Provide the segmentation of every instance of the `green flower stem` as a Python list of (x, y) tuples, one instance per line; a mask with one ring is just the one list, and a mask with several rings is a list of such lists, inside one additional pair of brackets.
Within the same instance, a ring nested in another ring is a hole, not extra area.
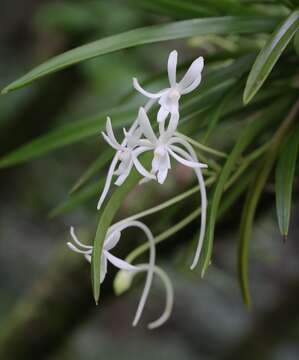
[(242, 159), (240, 165), (236, 171), (232, 176), (227, 183), (224, 188), (226, 190), (232, 186), (235, 182), (243, 173), (252, 163), (253, 162), (263, 154), (264, 154), (267, 149), (269, 148), (271, 142), (267, 142)]
[[(170, 199), (158, 205), (151, 208), (138, 213), (129, 217), (124, 220), (122, 220), (118, 223), (120, 223), (123, 221), (130, 221), (139, 219), (143, 217), (148, 216), (162, 210), (175, 204), (189, 197), (199, 191), (199, 185), (196, 186)], [(214, 175), (207, 179), (206, 184), (208, 186), (212, 184), (216, 179), (216, 175)]]

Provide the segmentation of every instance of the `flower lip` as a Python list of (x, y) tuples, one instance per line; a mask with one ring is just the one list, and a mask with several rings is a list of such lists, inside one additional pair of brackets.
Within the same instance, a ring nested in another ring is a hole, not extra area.
[(168, 97), (173, 101), (178, 101), (180, 99), (181, 95), (177, 87), (176, 87), (169, 89)]
[(124, 147), (121, 151), (120, 149), (119, 156), (119, 160), (123, 162), (128, 162), (131, 158), (131, 151), (125, 148)]
[(154, 155), (158, 157), (158, 158), (160, 157), (164, 157), (166, 155), (167, 151), (167, 150), (164, 144), (160, 144), (155, 148), (154, 153)]

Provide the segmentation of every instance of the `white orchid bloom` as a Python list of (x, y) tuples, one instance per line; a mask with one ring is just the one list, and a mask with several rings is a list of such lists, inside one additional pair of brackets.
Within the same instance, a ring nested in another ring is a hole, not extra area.
[(177, 62), (177, 51), (173, 50), (170, 54), (168, 60), (168, 75), (170, 86), (156, 93), (152, 93), (145, 90), (141, 87), (137, 79), (138, 78), (133, 78), (133, 85), (136, 90), (148, 98), (158, 100), (160, 107), (157, 118), (158, 122), (164, 121), (168, 115), (179, 117), (179, 101), (181, 96), (189, 93), (195, 89), (200, 85), (202, 76), (201, 74), (204, 66), (204, 61), (203, 57), (199, 57), (195, 60), (194, 60), (186, 73), (180, 82), (177, 82), (176, 78)]
[(152, 173), (157, 175), (157, 179), (160, 184), (163, 184), (166, 178), (171, 165), (170, 162), (170, 157), (172, 157), (180, 163), (186, 166), (194, 169), (200, 186), (201, 198), (201, 225), (198, 243), (191, 269), (194, 269), (198, 262), (204, 238), (206, 222), (207, 200), (205, 185), (201, 169), (203, 168), (207, 168), (207, 165), (199, 162), (196, 154), (192, 146), (176, 131), (178, 120), (176, 116), (171, 116), (167, 129), (165, 129), (165, 121), (161, 122), (159, 128), (160, 136), (157, 137), (152, 128), (148, 117), (142, 106), (139, 111), (139, 120), (140, 128), (145, 136), (147, 138), (139, 141), (142, 146), (154, 151), (154, 156), (152, 162)]
[[(132, 272), (140, 271), (137, 266), (134, 266), (110, 253), (110, 251), (117, 245), (120, 240), (122, 231), (131, 227), (136, 227), (143, 231), (146, 236), (149, 243), (150, 250), (149, 261), (147, 265), (147, 276), (143, 292), (139, 302), (133, 323), (133, 326), (136, 326), (141, 316), (150, 290), (155, 269), (155, 258), (156, 254), (155, 247), (154, 238), (149, 228), (141, 222), (134, 220), (130, 221), (122, 221), (111, 226), (108, 230), (103, 246), (101, 258), (100, 280), (101, 284), (104, 280), (107, 273), (107, 266), (109, 262), (119, 269)], [(75, 245), (69, 241), (67, 244), (70, 249), (78, 253), (83, 254), (87, 261), (91, 262), (91, 259), (93, 250), (93, 246), (84, 245), (80, 242), (75, 233), (73, 227), (70, 228), (70, 233)]]
[[(159, 277), (163, 284), (165, 289), (166, 295), (166, 302), (164, 310), (161, 316), (156, 320), (148, 324), (148, 329), (154, 329), (159, 327), (163, 325), (169, 318), (172, 312), (174, 300), (174, 294), (173, 287), (171, 281), (165, 271), (163, 271), (160, 267), (156, 266), (154, 268), (154, 273)], [(133, 271), (122, 270), (117, 273), (114, 282), (114, 289), (117, 295), (120, 295), (126, 291), (131, 287), (132, 282), (135, 275), (141, 272), (148, 271), (148, 264), (138, 264), (136, 266), (137, 270), (133, 272)]]
[[(125, 138), (121, 144), (116, 140), (113, 130), (110, 117), (107, 117), (106, 126), (106, 133), (102, 132), (102, 134), (105, 140), (110, 146), (116, 150), (116, 153), (110, 165), (103, 190), (97, 206), (99, 210), (104, 201), (109, 190), (112, 181), (113, 175), (117, 175), (118, 177), (114, 184), (118, 186), (122, 185), (123, 183), (129, 175), (133, 167), (134, 166), (141, 175), (147, 178), (156, 178), (144, 168), (138, 159), (139, 154), (140, 155), (147, 150), (141, 147), (136, 147), (141, 134), (140, 130), (134, 123), (129, 132), (124, 129)], [(119, 164), (117, 169), (116, 170), (117, 164)]]
[[(109, 251), (115, 247), (118, 243), (120, 239), (121, 234), (118, 230), (114, 232), (110, 232), (104, 242), (102, 255), (101, 260), (100, 283), (104, 281), (107, 271), (107, 265), (108, 261), (116, 267), (123, 270), (131, 271), (135, 271), (137, 268), (131, 265), (119, 258), (111, 254)], [(93, 248), (93, 246), (88, 246), (81, 243), (77, 237), (74, 231), (74, 227), (71, 227), (70, 232), (72, 237), (74, 241), (77, 246), (76, 246), (70, 242), (67, 243), (70, 249), (78, 253), (82, 253), (87, 260), (91, 263), (91, 259)]]
[[(139, 110), (139, 116), (138, 116), (140, 128), (145, 136), (145, 139), (140, 139), (139, 142), (143, 149), (153, 150), (154, 154), (151, 173), (157, 175), (157, 179), (160, 184), (163, 184), (166, 179), (169, 169), (171, 168), (170, 157), (172, 157), (180, 163), (186, 166), (194, 168), (207, 168), (206, 164), (201, 163), (197, 160), (190, 160), (190, 156), (192, 157), (190, 150), (191, 145), (185, 140), (178, 136), (174, 136), (176, 130), (178, 119), (175, 117), (171, 117), (167, 129), (164, 126), (164, 120), (160, 125), (160, 134), (158, 138), (153, 130), (148, 117), (142, 106)], [(185, 149), (178, 146), (182, 145)]]

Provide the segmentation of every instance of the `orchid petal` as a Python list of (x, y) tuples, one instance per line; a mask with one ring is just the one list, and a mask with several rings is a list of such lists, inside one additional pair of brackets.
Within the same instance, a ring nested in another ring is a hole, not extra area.
[(188, 87), (181, 91), (181, 94), (184, 95), (189, 93), (196, 89), (200, 84), (202, 79), (201, 73), (200, 75), (198, 75), (197, 79)]
[[(166, 294), (166, 302), (164, 310), (161, 316), (156, 320), (148, 324), (148, 328), (151, 329), (157, 328), (163, 325), (169, 318), (171, 314), (173, 308), (174, 298), (174, 294), (173, 287), (171, 281), (165, 271), (163, 271), (159, 266), (154, 266), (154, 274), (158, 276), (162, 282), (164, 286)], [(149, 271), (149, 264), (139, 264), (135, 267), (138, 269), (134, 273), (130, 272), (126, 273), (122, 270), (117, 274), (117, 278), (121, 276), (121, 274), (126, 274), (126, 279), (128, 275), (129, 277), (128, 284), (125, 289), (128, 290), (132, 282), (132, 278), (137, 274), (141, 272)]]
[(127, 129), (123, 129), (124, 134), (127, 141), (127, 143), (128, 147), (133, 148), (139, 144), (141, 133), (142, 135), (142, 130), (139, 128), (138, 128), (132, 133), (130, 133), (125, 130)]
[(166, 142), (167, 142), (172, 138), (175, 133), (177, 129), (179, 118), (179, 113), (180, 112), (176, 111), (172, 113), (171, 114), (171, 115), (168, 126), (166, 131), (164, 131), (163, 137), (163, 141)]
[(152, 172), (156, 173), (159, 169), (160, 165), (159, 160), (155, 155), (152, 160), (151, 167), (152, 165)]
[(143, 107), (140, 107), (138, 115), (138, 120), (141, 128), (144, 134), (151, 143), (154, 144), (157, 142), (157, 138), (153, 130), (149, 120), (148, 116)]
[[(194, 259), (191, 266), (191, 270), (193, 270), (196, 266), (199, 260), (205, 234), (206, 223), (207, 207), (207, 198), (205, 184), (202, 174), (201, 169), (199, 168), (194, 168), (199, 183), (201, 195), (201, 224), (199, 238), (195, 254)], [(196, 154), (193, 149), (191, 145), (186, 142), (187, 147), (190, 149), (191, 154), (187, 154), (186, 157), (191, 160), (195, 160), (197, 159)], [(181, 139), (178, 140), (182, 140), (184, 143), (185, 141)]]
[(201, 80), (201, 73), (203, 69), (204, 64), (204, 60), (203, 57), (199, 57), (192, 63), (187, 72), (183, 78), (179, 83), (180, 90), (181, 94), (186, 94), (192, 91), (200, 84)]
[(141, 87), (137, 79), (138, 78), (133, 78), (133, 85), (136, 90), (140, 93), (146, 97), (147, 97), (151, 99), (157, 99), (163, 94), (163, 90), (159, 92), (156, 93), (152, 93), (145, 90)]
[(116, 267), (119, 269), (129, 271), (136, 271), (137, 269), (137, 267), (132, 265), (125, 261), (113, 255), (107, 251), (103, 251), (105, 256), (109, 261), (111, 263)]
[(178, 54), (176, 50), (173, 50), (170, 54), (168, 60), (168, 64), (167, 69), (168, 67), (168, 74), (169, 80), (171, 87), (175, 86), (176, 84), (176, 74), (177, 62), (177, 58)]
[(161, 106), (158, 112), (157, 117), (157, 121), (160, 123), (165, 121), (169, 113), (169, 111), (163, 106)]
[(174, 152), (171, 148), (171, 144), (169, 147), (169, 152), (171, 155), (173, 157), (180, 163), (188, 167), (195, 168), (199, 168), (206, 167), (205, 163), (204, 165), (196, 161), (191, 161), (187, 160), (183, 157), (180, 156)]
[(155, 266), (155, 273), (159, 276), (163, 283), (165, 288), (166, 294), (166, 302), (164, 311), (160, 317), (156, 320), (148, 324), (148, 329), (153, 329), (162, 326), (169, 318), (171, 314), (173, 308), (174, 298), (174, 293), (172, 284), (169, 278), (165, 272), (161, 269), (159, 267)]
[(112, 179), (118, 160), (118, 154), (116, 154), (113, 159), (110, 165), (106, 179), (106, 181), (102, 192), (100, 198), (98, 202), (97, 209), (99, 210), (101, 207), (106, 197), (110, 187)]
[(129, 161), (122, 161), (119, 166), (119, 167), (115, 173), (113, 173), (118, 175), (120, 175), (119, 176), (115, 182), (114, 184), (118, 186), (121, 186), (129, 175), (131, 170), (133, 166), (132, 153), (130, 153), (130, 157)]
[(87, 261), (91, 263), (91, 255), (87, 254), (84, 254), (84, 256)]
[(156, 178), (155, 175), (151, 174), (150, 172), (145, 169), (136, 156), (133, 155), (133, 162), (138, 172), (143, 176), (147, 178), (154, 179)]
[(148, 270), (145, 285), (138, 306), (133, 323), (133, 326), (136, 326), (141, 316), (147, 299), (152, 282), (154, 270), (155, 262), (155, 257), (156, 255), (154, 238), (150, 230), (147, 226), (142, 223), (138, 221), (133, 221), (129, 224), (132, 226), (138, 227), (139, 228), (144, 232), (147, 237), (149, 243), (150, 251)]
[(146, 184), (147, 183), (151, 181), (151, 180), (155, 180), (156, 178), (157, 177), (153, 174), (155, 177), (153, 179), (145, 177), (141, 179), (138, 183), (140, 185)]
[(126, 168), (124, 172), (119, 175), (117, 179), (114, 183), (116, 186), (121, 186), (127, 178), (129, 175), (133, 165), (133, 162), (131, 162)]
[(71, 226), (70, 231), (71, 236), (75, 243), (81, 247), (89, 250), (92, 249), (92, 246), (88, 245), (85, 245), (79, 241), (79, 240), (75, 233), (74, 228), (75, 227)]
[[(196, 153), (193, 148), (185, 139), (181, 138), (179, 133), (176, 133), (177, 136), (170, 139), (169, 144), (171, 144), (172, 147), (175, 146), (175, 150), (180, 153), (182, 154), (183, 149), (181, 149), (174, 145), (176, 143), (177, 143), (184, 146), (186, 148), (187, 152), (185, 152), (185, 154), (189, 154), (193, 159), (197, 161), (197, 157)], [(205, 164), (201, 163), (202, 164), (202, 168), (209, 167)], [(183, 155), (183, 156), (187, 157), (184, 155)]]
[(106, 131), (108, 136), (111, 140), (112, 141), (119, 147), (120, 147), (120, 145), (116, 139), (114, 134), (112, 126), (111, 119), (108, 115), (107, 117), (106, 122)]
[(67, 242), (67, 246), (73, 251), (81, 254), (88, 254), (92, 252), (92, 249), (88, 250), (82, 250), (78, 248), (73, 244), (71, 242)]
[(166, 169), (161, 169), (158, 171), (157, 178), (159, 184), (163, 184), (165, 181), (167, 177), (168, 171), (167, 167)]
[(109, 138), (103, 131), (102, 134), (102, 135), (105, 141), (113, 148), (118, 151), (122, 148), (121, 147), (118, 143), (116, 143)]
[(115, 247), (118, 243), (120, 239), (121, 235), (121, 232), (119, 231), (114, 231), (111, 233), (107, 232), (107, 237), (104, 243), (103, 248), (104, 250), (108, 251)]
[(191, 270), (192, 270), (197, 266), (200, 256), (203, 244), (205, 233), (206, 225), (207, 203), (207, 198), (205, 184), (202, 174), (201, 169), (195, 169), (196, 174), (199, 182), (201, 195), (201, 224), (199, 238), (195, 254), (193, 261), (191, 265)]

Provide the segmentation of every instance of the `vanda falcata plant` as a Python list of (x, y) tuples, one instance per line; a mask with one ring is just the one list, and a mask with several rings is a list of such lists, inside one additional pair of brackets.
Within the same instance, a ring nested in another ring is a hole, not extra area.
[[(171, 87), (161, 91), (157, 94), (153, 95), (143, 91), (135, 78), (134, 86), (145, 95), (153, 99), (144, 106), (139, 108), (138, 115), (127, 132), (124, 128), (124, 139), (119, 143), (114, 134), (110, 118), (108, 117), (106, 123), (106, 133), (102, 132), (104, 139), (116, 152), (110, 165), (104, 187), (97, 207), (99, 211), (109, 191), (113, 176), (118, 176), (114, 185), (121, 186), (129, 176), (134, 166), (143, 179), (139, 181), (140, 185), (150, 180), (156, 180), (159, 184), (163, 185), (171, 168), (171, 158), (185, 166), (193, 168), (198, 179), (201, 196), (201, 228), (197, 247), (191, 268), (194, 269), (198, 262), (203, 242), (205, 231), (207, 200), (205, 184), (201, 169), (207, 168), (207, 164), (199, 162), (195, 151), (192, 146), (177, 130), (180, 118), (179, 97), (196, 89), (200, 84), (204, 58), (200, 57), (194, 61), (181, 81), (176, 84), (177, 51), (172, 51), (169, 56), (168, 63), (168, 74)], [(150, 243), (150, 260), (146, 268), (148, 275), (145, 287), (133, 325), (137, 324), (146, 300), (155, 268), (155, 246), (152, 234), (148, 227), (142, 223), (128, 219), (125, 219), (119, 223), (112, 225), (107, 231), (106, 236), (101, 245), (100, 259), (99, 263), (100, 283), (104, 281), (107, 270), (107, 261), (114, 265), (122, 271), (135, 272), (141, 269), (113, 256), (109, 251), (119, 242), (122, 229), (133, 226), (141, 228), (147, 236)], [(67, 243), (69, 247), (76, 252), (83, 253), (86, 259), (91, 262), (92, 258), (93, 247), (84, 245), (77, 240), (72, 227), (71, 234), (78, 248), (71, 243)], [(160, 107), (155, 120), (157, 124), (158, 134), (154, 131), (147, 113), (158, 98)], [(147, 170), (138, 157), (144, 153), (151, 153), (151, 169)], [(166, 320), (168, 316), (162, 315), (162, 319)], [(163, 321), (159, 320), (157, 324), (162, 325)], [(157, 327), (149, 324), (150, 328)]]
[[(175, 50), (169, 53), (167, 68), (160, 75), (150, 78), (145, 85), (133, 77), (133, 90), (113, 109), (103, 111), (92, 118), (66, 125), (27, 144), (0, 159), (1, 168), (17, 164), (67, 145), (102, 134), (106, 147), (73, 187), (69, 199), (52, 212), (52, 216), (63, 213), (90, 199), (98, 201), (99, 221), (93, 245), (85, 245), (80, 242), (71, 227), (72, 242), (67, 245), (74, 251), (83, 255), (91, 264), (92, 289), (95, 301), (99, 301), (101, 283), (105, 280), (109, 266), (113, 265), (119, 270), (114, 279), (115, 292), (119, 294), (129, 289), (135, 276), (142, 273), (146, 275), (145, 285), (133, 323), (137, 324), (145, 306), (155, 275), (162, 280), (166, 291), (166, 307), (160, 318), (149, 324), (149, 328), (159, 327), (169, 318), (173, 303), (173, 289), (168, 276), (156, 263), (156, 246), (168, 238), (176, 238), (180, 254), (189, 253), (186, 248), (190, 243), (193, 259), (186, 259), (194, 273), (204, 275), (213, 260), (213, 247), (217, 221), (222, 218), (227, 225), (227, 215), (233, 212), (235, 205), (242, 195), (247, 194), (240, 202), (242, 209), (240, 219), (236, 215), (234, 225), (238, 221), (239, 236), (237, 257), (240, 286), (245, 303), (249, 306), (251, 302), (248, 280), (248, 252), (255, 215), (266, 185), (274, 179), (277, 214), (280, 232), (285, 239), (289, 231), (293, 184), (298, 172), (297, 154), (299, 145), (298, 54), (299, 2), (294, 0), (278, 1), (228, 1), (203, 1), (202, 7), (184, 7), (185, 1), (159, 3), (161, 13), (185, 18), (185, 20), (150, 26), (107, 37), (59, 55), (40, 65), (6, 87), (2, 92), (6, 93), (22, 87), (42, 77), (83, 61), (119, 50), (162, 41), (191, 38), (189, 42), (181, 46), (180, 56), (184, 59), (191, 52), (195, 54), (193, 62), (177, 66), (178, 54)], [(115, 222), (114, 217), (122, 207), (130, 190), (137, 189), (152, 198), (147, 182), (152, 182), (166, 194), (166, 180), (174, 181), (176, 192), (171, 199)], [(132, 250), (123, 239), (128, 236), (127, 229), (146, 236), (147, 242)], [(196, 175), (186, 182), (197, 182), (186, 190), (177, 179), (190, 171)], [(177, 233), (190, 223), (195, 237), (178, 239)], [(159, 227), (152, 222), (142, 223), (140, 219), (166, 210), (159, 219)], [(91, 178), (111, 162), (100, 181), (92, 182)], [(114, 252), (116, 245), (123, 250), (131, 251), (125, 260)], [(139, 263), (135, 260), (149, 250), (149, 261)], [(170, 243), (168, 250), (169, 254), (178, 250)], [(156, 235), (156, 230), (164, 227), (164, 231)], [(136, 6), (147, 3), (136, 1)]]

